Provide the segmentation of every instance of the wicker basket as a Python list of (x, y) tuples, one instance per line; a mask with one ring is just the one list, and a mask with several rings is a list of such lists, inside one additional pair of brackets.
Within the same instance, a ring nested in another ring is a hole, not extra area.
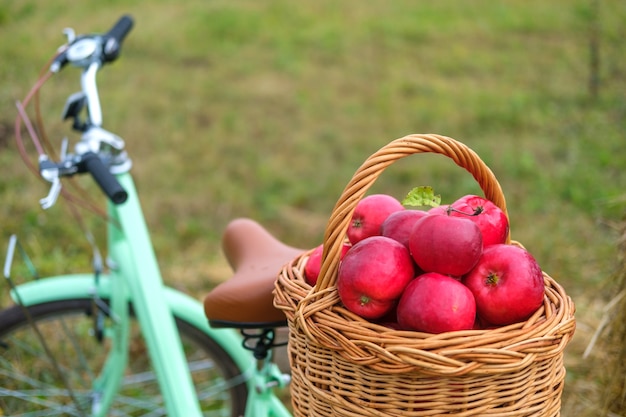
[(391, 142), (370, 157), (357, 171), (337, 202), (326, 227), (324, 239), (325, 251), (317, 284), (313, 288), (304, 281), (303, 272), (310, 251), (295, 259), (283, 268), (276, 283), (274, 305), (285, 312), (289, 326), (289, 351), (292, 374), (291, 395), (295, 416), (361, 417), (368, 416), (559, 416), (565, 372), (562, 353), (575, 331), (574, 305), (561, 286), (544, 272), (546, 288), (543, 306), (527, 321), (491, 330), (476, 330), (431, 334), (395, 330), (366, 321), (342, 307), (335, 286), (341, 248), (355, 206), (384, 169), (400, 158), (417, 153), (435, 153), (445, 155), (472, 174), (487, 197), (506, 212), (506, 204), (500, 186), (492, 172), (471, 149), (453, 139), (436, 135), (410, 135)]

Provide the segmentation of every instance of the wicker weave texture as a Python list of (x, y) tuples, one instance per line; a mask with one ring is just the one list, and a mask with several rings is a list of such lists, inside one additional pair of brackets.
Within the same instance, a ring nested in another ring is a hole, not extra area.
[[(451, 138), (435, 135), (410, 135), (391, 142), (365, 161), (345, 188), (332, 213), (325, 231), (322, 267), (316, 286), (311, 288), (304, 280), (303, 271), (310, 252), (303, 254), (284, 267), (276, 282), (275, 305), (285, 312), (290, 328), (289, 351), (292, 370), (291, 392), (295, 416), (423, 416), (451, 415), (460, 416), (558, 416), (564, 379), (563, 352), (575, 331), (574, 305), (561, 286), (544, 272), (546, 288), (543, 306), (527, 321), (491, 330), (477, 330), (432, 334), (395, 330), (366, 321), (342, 307), (335, 287), (341, 247), (355, 206), (384, 169), (399, 159), (412, 154), (433, 152), (445, 155), (472, 174), (487, 197), (506, 212), (506, 203), (500, 186), (492, 172), (472, 150)], [(509, 239), (509, 244), (522, 245)]]

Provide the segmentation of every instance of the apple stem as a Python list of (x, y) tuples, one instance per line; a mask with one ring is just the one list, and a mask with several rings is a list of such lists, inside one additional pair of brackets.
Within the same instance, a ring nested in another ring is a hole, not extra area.
[(360, 305), (363, 306), (369, 303), (370, 299), (371, 298), (365, 295), (361, 295), (360, 300)]
[(449, 206), (446, 211), (449, 216), (451, 212), (455, 212), (469, 216), (476, 216), (480, 214), (484, 211), (484, 208), (481, 206), (476, 207), (472, 213), (465, 212), (461, 210), (459, 210), (451, 206)]

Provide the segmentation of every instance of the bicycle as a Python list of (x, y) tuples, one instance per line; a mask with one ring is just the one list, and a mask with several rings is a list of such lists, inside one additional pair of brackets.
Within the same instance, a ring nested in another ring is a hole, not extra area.
[[(169, 415), (182, 417), (205, 416), (287, 417), (291, 414), (275, 392), (275, 387), (285, 387), (289, 380), (272, 359), (276, 328), (286, 325), (285, 317), (272, 306), (273, 281), (281, 266), (303, 252), (278, 240), (259, 224), (249, 219), (236, 219), (227, 226), (223, 239), (224, 251), (235, 272), (233, 277), (212, 291), (202, 302), (164, 285), (130, 171), (131, 161), (120, 137), (102, 128), (102, 114), (96, 81), (98, 70), (119, 57), (121, 45), (133, 26), (132, 16), (123, 16), (106, 34), (77, 35), (70, 28), (64, 31), (67, 41), (48, 63), (45, 71), (23, 102), (17, 102), (16, 139), (25, 162), (29, 161), (22, 144), (22, 123), (38, 151), (38, 166), (30, 166), (33, 171), (51, 183), (49, 194), (39, 202), (45, 210), (51, 208), (61, 196), (73, 202), (73, 196), (62, 184), (62, 178), (89, 172), (107, 197), (106, 260), (88, 232), (87, 237), (93, 249), (93, 271), (39, 278), (28, 255), (15, 235), (10, 238), (3, 270), (14, 303), (0, 314), (0, 415), (147, 416)], [(81, 91), (69, 96), (62, 116), (82, 135), (71, 154), (65, 139), (58, 162), (54, 162), (45, 152), (25, 109), (47, 80), (69, 64), (81, 69)], [(18, 285), (12, 275), (15, 253), (20, 253), (35, 279)]]

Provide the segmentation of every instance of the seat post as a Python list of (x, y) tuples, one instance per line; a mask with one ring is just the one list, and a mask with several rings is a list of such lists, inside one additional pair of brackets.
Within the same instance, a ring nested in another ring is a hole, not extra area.
[(241, 333), (243, 337), (243, 341), (242, 343), (243, 347), (253, 352), (255, 359), (259, 360), (263, 360), (267, 358), (270, 351), (274, 348), (279, 346), (283, 346), (287, 343), (275, 343), (275, 328), (264, 328), (262, 329), (257, 329), (253, 332), (245, 329), (241, 329)]

